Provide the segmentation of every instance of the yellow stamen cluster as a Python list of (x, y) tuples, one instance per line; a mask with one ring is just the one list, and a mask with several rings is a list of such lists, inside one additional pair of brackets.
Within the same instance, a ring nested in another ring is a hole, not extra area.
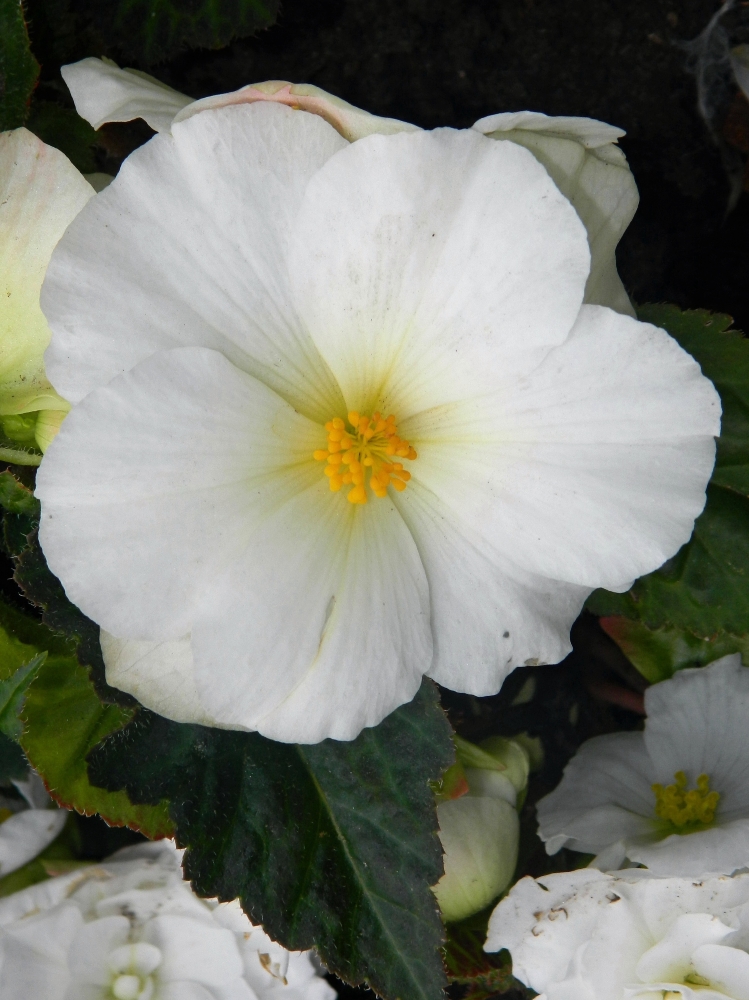
[(343, 485), (351, 484), (352, 488), (347, 495), (349, 502), (357, 504), (367, 504), (365, 477), (366, 470), (370, 469), (369, 485), (376, 497), (385, 498), (388, 485), (399, 491), (404, 490), (411, 475), (397, 458), (412, 460), (418, 458), (415, 449), (398, 436), (395, 418), (392, 414), (385, 419), (376, 410), (371, 417), (352, 410), (347, 416), (351, 430), (347, 430), (343, 419), (337, 416), (324, 425), (328, 435), (327, 448), (314, 451), (314, 459), (326, 462), (325, 474), (329, 479), (330, 491), (339, 491)]
[(667, 786), (657, 783), (651, 786), (656, 798), (655, 812), (658, 817), (670, 822), (676, 827), (682, 827), (693, 824), (711, 824), (721, 795), (716, 791), (710, 791), (710, 780), (708, 774), (701, 774), (697, 780), (697, 788), (688, 790), (686, 775), (682, 770), (674, 774), (675, 783)]

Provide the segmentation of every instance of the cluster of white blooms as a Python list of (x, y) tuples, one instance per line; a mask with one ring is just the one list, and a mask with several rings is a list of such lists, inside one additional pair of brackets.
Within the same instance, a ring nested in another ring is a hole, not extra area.
[(260, 927), (252, 926), (237, 902), (221, 904), (196, 897), (182, 877), (179, 854), (169, 840), (124, 849), (100, 864), (90, 865), (33, 886), (0, 900), (0, 995), (5, 1000), (331, 1000), (336, 993), (319, 974), (308, 952), (290, 953), (271, 940)]
[(526, 878), (517, 883), (492, 914), (486, 947), (490, 951), (510, 949), (515, 977), (539, 992), (544, 1000), (749, 1000), (749, 874), (699, 878), (659, 877), (641, 869), (608, 874), (592, 869), (554, 874), (538, 879)]

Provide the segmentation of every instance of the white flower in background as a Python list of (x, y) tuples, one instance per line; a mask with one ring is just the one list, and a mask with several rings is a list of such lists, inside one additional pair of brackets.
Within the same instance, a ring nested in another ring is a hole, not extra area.
[(626, 858), (662, 875), (700, 875), (706, 872), (730, 873), (749, 866), (749, 740), (746, 733), (749, 716), (749, 671), (736, 653), (702, 668), (682, 670), (666, 681), (654, 685), (645, 692), (646, 721), (643, 732), (619, 732), (596, 737), (584, 743), (566, 767), (560, 786), (538, 803), (539, 834), (551, 855), (564, 846), (599, 855), (591, 864), (606, 870), (621, 868)]
[(485, 950), (494, 952), (506, 947), (511, 953), (513, 975), (539, 993), (542, 1000), (749, 1000), (749, 874), (692, 878), (660, 878), (639, 869), (611, 875), (585, 869), (552, 874), (538, 879), (523, 878), (497, 906), (490, 920)]
[[(585, 303), (604, 305), (631, 316), (635, 314), (616, 270), (615, 248), (634, 215), (640, 196), (624, 155), (616, 143), (625, 131), (589, 118), (550, 117), (540, 113), (524, 111), (497, 114), (478, 120), (472, 128), (494, 139), (511, 141), (527, 147), (549, 172), (560, 191), (569, 199), (586, 227), (591, 253), (591, 265), (585, 291)], [(321, 116), (350, 143), (373, 134), (389, 135), (406, 131), (418, 131), (417, 125), (372, 115), (313, 85), (274, 81), (248, 85), (235, 92), (208, 97), (195, 101), (140, 71), (119, 68), (111, 60), (88, 58), (61, 68), (62, 75), (71, 92), (79, 114), (97, 129), (106, 122), (119, 122), (141, 117), (156, 131), (169, 132), (173, 125), (205, 110), (234, 104), (274, 101)]]
[(22, 794), (22, 799), (13, 798), (0, 792), (0, 878), (18, 869), (41, 853), (61, 833), (69, 813), (56, 807), (36, 772), (31, 771), (26, 779), (13, 781), (13, 785)]
[(500, 895), (511, 882), (517, 862), (519, 837), (518, 809), (527, 786), (529, 770), (528, 753), (513, 740), (495, 736), (477, 746), (455, 736), (457, 761), (446, 773), (437, 807), (439, 834), (444, 853), (444, 874), (434, 889), (444, 919), (449, 922), (460, 920), (480, 911)]
[(4, 1000), (267, 1000), (332, 1000), (336, 993), (317, 973), (308, 953), (289, 953), (246, 919), (237, 902), (221, 904), (198, 898), (182, 878), (179, 855), (170, 841), (162, 841), (124, 849), (106, 861), (36, 885), (0, 900), (0, 994)]
[[(52, 387), (45, 374), (43, 355), (50, 341), (50, 331), (39, 304), (39, 293), (51, 253), (68, 224), (94, 194), (93, 188), (61, 152), (43, 143), (23, 127), (14, 131), (0, 133), (0, 422), (6, 435), (20, 444), (34, 444), (45, 451), (70, 406)], [(38, 458), (19, 449), (16, 455), (3, 448), (0, 458), (23, 464), (38, 464)]]
[(634, 578), (656, 568), (689, 538), (712, 466), (721, 404), (694, 360), (662, 331), (583, 300), (590, 267), (588, 239), (578, 216), (538, 161), (519, 144), (452, 129), (371, 134), (350, 143), (324, 118), (273, 100), (227, 102), (186, 116), (129, 156), (115, 181), (75, 219), (53, 255), (42, 301), (54, 333), (46, 367), (56, 388), (75, 405), (38, 474), (42, 547), (71, 600), (103, 628), (108, 681), (168, 718), (248, 730), (293, 743), (352, 738), (413, 697), (425, 673), (450, 688), (488, 696), (515, 665), (559, 661), (569, 650), (569, 627), (593, 587), (625, 590)]

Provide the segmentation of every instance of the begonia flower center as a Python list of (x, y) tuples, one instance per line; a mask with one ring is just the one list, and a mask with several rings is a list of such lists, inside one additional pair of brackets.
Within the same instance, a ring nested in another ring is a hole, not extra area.
[(326, 462), (325, 474), (328, 478), (331, 491), (337, 492), (345, 485), (352, 485), (346, 497), (352, 504), (365, 504), (368, 500), (366, 477), (369, 470), (369, 487), (377, 498), (387, 497), (387, 487), (391, 486), (398, 491), (403, 491), (412, 476), (398, 459), (415, 460), (418, 454), (409, 443), (398, 436), (396, 420), (393, 414), (384, 419), (377, 410), (370, 417), (351, 410), (346, 417), (351, 430), (347, 430), (345, 420), (336, 416), (324, 425), (328, 433), (327, 448), (315, 450), (314, 459)]
[(114, 976), (111, 986), (111, 996), (118, 1000), (152, 1000), (155, 989), (152, 973), (161, 963), (161, 952), (153, 946), (145, 943), (137, 943), (116, 948), (109, 956), (108, 965)]
[(674, 776), (676, 782), (667, 786), (657, 783), (651, 786), (656, 798), (655, 811), (657, 816), (673, 825), (678, 833), (687, 833), (712, 823), (720, 797), (719, 792), (710, 789), (710, 777), (706, 774), (701, 774), (697, 779), (697, 787), (689, 790), (686, 776), (683, 771), (677, 771)]

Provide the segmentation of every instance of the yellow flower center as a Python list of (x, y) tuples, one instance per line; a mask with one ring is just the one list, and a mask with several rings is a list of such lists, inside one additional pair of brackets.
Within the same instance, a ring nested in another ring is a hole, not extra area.
[(686, 775), (682, 770), (674, 774), (675, 783), (667, 786), (657, 783), (651, 786), (656, 798), (655, 812), (658, 817), (671, 823), (680, 832), (690, 832), (680, 829), (688, 826), (707, 825), (713, 822), (720, 795), (717, 791), (710, 791), (710, 780), (708, 774), (702, 774), (698, 777), (696, 789), (688, 789)]
[(351, 430), (347, 430), (343, 418), (335, 417), (324, 425), (328, 435), (327, 448), (315, 450), (314, 459), (326, 462), (325, 474), (328, 478), (331, 491), (338, 492), (346, 483), (353, 486), (346, 496), (350, 503), (365, 504), (368, 498), (365, 482), (366, 470), (370, 469), (369, 486), (376, 497), (386, 497), (388, 485), (402, 492), (412, 476), (397, 459), (415, 460), (418, 454), (411, 445), (398, 436), (395, 418), (392, 414), (385, 419), (376, 410), (371, 417), (352, 410), (347, 416)]

